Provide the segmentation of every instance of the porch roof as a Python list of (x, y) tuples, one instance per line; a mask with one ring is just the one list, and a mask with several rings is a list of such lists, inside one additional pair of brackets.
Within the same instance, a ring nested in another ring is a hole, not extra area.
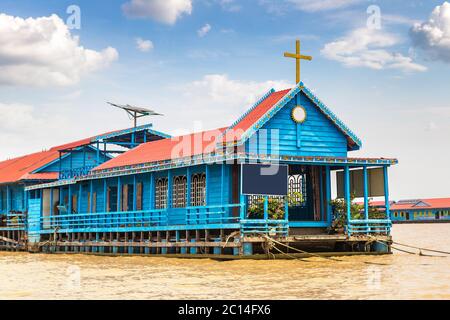
[(171, 136), (152, 129), (152, 124), (147, 124), (132, 128), (122, 129), (108, 132), (98, 135), (86, 138), (73, 142), (54, 147), (49, 150), (65, 151), (69, 151), (80, 147), (89, 145), (94, 144), (98, 142), (105, 142), (114, 144), (116, 143), (118, 144), (126, 142), (131, 142), (132, 136), (135, 133), (143, 133), (142, 137), (138, 137), (138, 138), (135, 142), (139, 144), (144, 142), (144, 133), (146, 137), (146, 141), (152, 141), (169, 138)]

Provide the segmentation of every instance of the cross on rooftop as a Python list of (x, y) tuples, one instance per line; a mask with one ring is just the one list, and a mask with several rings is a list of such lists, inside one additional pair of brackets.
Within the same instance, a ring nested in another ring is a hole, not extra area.
[(312, 60), (312, 56), (301, 55), (300, 50), (300, 40), (296, 40), (296, 53), (290, 53), (286, 52), (284, 53), (284, 57), (292, 58), (296, 59), (296, 84), (300, 83), (300, 64), (301, 60), (306, 60), (310, 61)]

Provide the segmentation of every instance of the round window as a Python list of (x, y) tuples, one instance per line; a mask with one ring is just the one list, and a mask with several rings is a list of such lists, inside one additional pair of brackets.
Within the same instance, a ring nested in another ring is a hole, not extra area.
[(292, 114), (291, 115), (293, 120), (297, 123), (303, 123), (306, 119), (306, 110), (301, 106), (297, 106), (292, 110)]

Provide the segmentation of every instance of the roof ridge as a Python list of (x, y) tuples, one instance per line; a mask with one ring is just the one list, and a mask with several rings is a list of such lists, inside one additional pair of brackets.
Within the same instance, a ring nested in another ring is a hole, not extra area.
[(343, 132), (343, 134), (350, 138), (354, 144), (361, 148), (362, 142), (356, 135), (343, 121), (338, 118), (336, 114), (331, 111), (320, 99), (307, 88), (303, 82), (299, 82), (298, 84), (291, 89), (276, 103), (259, 119), (248, 129), (245, 132), (240, 138), (241, 142), (247, 140), (254, 132), (265, 124), (274, 114), (278, 112), (280, 108), (284, 107), (293, 96), (302, 92), (307, 96), (322, 113), (332, 121), (337, 128)]
[(243, 114), (230, 126), (228, 128), (224, 134), (229, 130), (233, 128), (241, 121), (252, 111), (265, 100), (272, 94), (276, 92), (274, 88), (271, 88), (271, 89), (258, 99), (247, 111)]
[[(27, 166), (20, 169), (19, 170), (19, 171), (23, 171), (28, 169), (49, 158), (52, 157), (53, 153), (55, 153), (55, 151), (53, 151), (47, 150), (49, 151), (45, 151), (46, 155), (41, 158), (37, 159), (36, 160), (35, 162), (31, 163)], [(32, 173), (30, 172), (29, 172), (27, 173)]]
[(13, 158), (7, 159), (0, 161), (0, 165), (3, 163), (10, 162), (7, 166), (3, 167), (0, 167), (0, 169), (5, 168), (11, 165), (12, 164), (16, 163), (16, 162), (28, 157), (31, 156), (47, 152), (51, 151), (51, 149), (47, 150), (45, 150), (34, 152), (27, 154), (19, 156)]

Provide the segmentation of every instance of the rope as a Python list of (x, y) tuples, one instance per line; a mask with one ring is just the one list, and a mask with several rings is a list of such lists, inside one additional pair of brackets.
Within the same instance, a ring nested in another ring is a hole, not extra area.
[[(331, 257), (326, 257), (315, 254), (299, 249), (290, 246), (282, 243), (274, 239), (267, 236), (267, 235), (259, 233), (261, 235), (268, 240), (283, 246), (289, 249), (302, 253), (307, 254), (313, 257), (316, 257), (328, 260), (340, 262), (345, 262), (345, 261)], [(372, 265), (388, 265), (390, 264), (378, 263), (370, 262), (366, 261), (362, 261), (362, 263)], [(309, 262), (295, 257), (283, 252), (274, 246), (272, 247), (276, 249), (276, 250), (290, 257), (307, 262)], [(378, 240), (373, 240), (376, 241)]]
[(393, 246), (391, 246), (392, 249), (402, 252), (414, 255), (417, 255), (417, 253), (401, 249), (397, 248)]
[(298, 258), (287, 253), (282, 251), (275, 246), (273, 246), (273, 249), (277, 250), (280, 253), (287, 256), (292, 259), (297, 260), (298, 260), (305, 262), (309, 262), (304, 260), (303, 260), (300, 258)]
[(230, 239), (231, 238), (239, 234), (240, 232), (241, 231), (236, 231), (234, 232), (233, 232), (229, 235), (228, 236), (226, 239), (226, 241), (224, 245), (223, 246), (224, 249), (228, 243)]
[(38, 246), (41, 247), (42, 247), (50, 243), (52, 241), (48, 240), (47, 241), (43, 243), (39, 243)]
[(339, 261), (343, 262), (341, 260), (330, 257), (326, 257), (315, 254), (299, 249), (298, 249), (282, 243), (272, 238), (271, 238), (264, 234), (259, 234), (261, 235), (268, 240), (285, 247), (292, 250), (309, 255), (313, 257), (316, 257), (328, 260)]
[[(419, 253), (412, 252), (407, 250), (401, 249), (397, 247), (391, 246), (392, 249), (402, 252), (410, 254), (415, 255), (430, 257), (441, 257), (445, 258), (446, 256), (429, 255), (427, 254), (422, 253), (422, 250), (427, 251), (441, 253), (446, 254), (446, 252), (442, 251), (434, 250), (430, 249), (430, 250), (424, 248), (416, 247), (408, 245), (401, 244), (396, 242), (392, 242), (393, 244), (397, 244), (403, 246), (412, 248), (420, 250), (419, 251)], [(374, 240), (372, 241), (374, 241), (382, 244), (386, 246), (388, 245), (384, 242), (372, 237)]]
[(450, 255), (450, 252), (437, 250), (433, 249), (429, 249), (425, 248), (417, 247), (409, 245), (403, 244), (397, 242), (393, 242), (393, 244), (396, 244), (402, 246), (416, 249), (426, 251), (438, 253)]
[(266, 241), (260, 244), (265, 253), (266, 251), (267, 256), (269, 256), (271, 255), (274, 260), (276, 259), (275, 255), (270, 251), (274, 246), (272, 242), (266, 239)]
[[(271, 243), (271, 247), (270, 245), (268, 253), (271, 253), (275, 260), (275, 257), (270, 251), (271, 248), (275, 249), (277, 251), (282, 254), (287, 256), (292, 259), (297, 260), (299, 260), (303, 262), (310, 262), (305, 260), (304, 260), (301, 258), (296, 257), (289, 254), (290, 253), (284, 252), (282, 251)], [(273, 242), (274, 241), (271, 237), (265, 239), (269, 242)]]

